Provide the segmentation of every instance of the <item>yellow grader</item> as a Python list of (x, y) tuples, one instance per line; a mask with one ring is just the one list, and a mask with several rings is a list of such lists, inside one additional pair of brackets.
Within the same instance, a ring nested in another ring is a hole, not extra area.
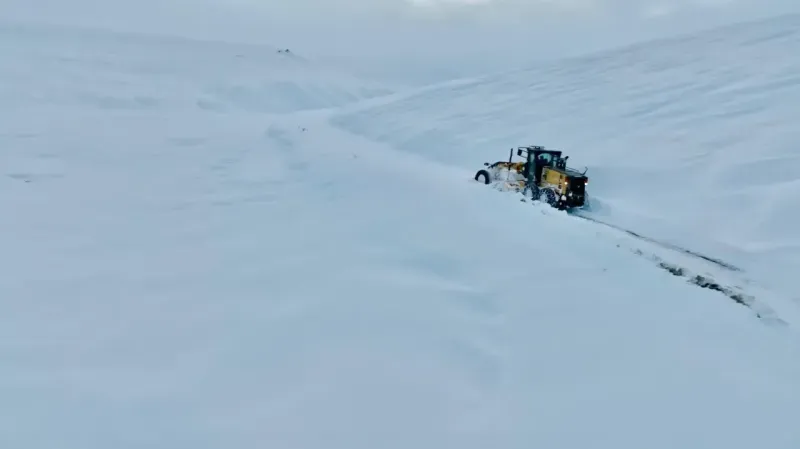
[(474, 179), (485, 184), (499, 184), (502, 189), (520, 192), (526, 197), (539, 200), (561, 210), (584, 207), (586, 199), (586, 185), (588, 184), (587, 169), (582, 172), (566, 167), (566, 162), (569, 156), (563, 157), (561, 151), (545, 149), (541, 146), (523, 146), (517, 148), (516, 154), (526, 159), (522, 162), (513, 162), (514, 148), (511, 149), (508, 161), (500, 161), (492, 163), (484, 162), (484, 168), (476, 172)]

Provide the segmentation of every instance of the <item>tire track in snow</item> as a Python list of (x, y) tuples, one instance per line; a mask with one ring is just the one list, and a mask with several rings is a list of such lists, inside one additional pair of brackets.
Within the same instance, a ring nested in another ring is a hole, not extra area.
[[(626, 242), (627, 249), (637, 256), (646, 258), (656, 266), (678, 277), (684, 278), (689, 283), (698, 287), (718, 292), (740, 305), (752, 310), (756, 318), (771, 325), (786, 326), (790, 324), (769, 304), (785, 302), (774, 294), (765, 289), (753, 285), (751, 280), (735, 276), (745, 273), (742, 269), (725, 261), (673, 244), (655, 239), (626, 228), (603, 221), (587, 215), (578, 210), (567, 212), (567, 216), (574, 217), (606, 228), (639, 243), (635, 245)], [(759, 294), (746, 291), (739, 284), (749, 284), (749, 290), (759, 290)], [(647, 251), (641, 249), (640, 245), (652, 245)], [(706, 264), (705, 270), (698, 267), (697, 263)], [(667, 259), (684, 259), (680, 262), (675, 262)], [(768, 300), (758, 300), (761, 296), (770, 298)], [(622, 244), (618, 242), (617, 247), (621, 248)], [(780, 310), (790, 312), (787, 308)], [(538, 200), (530, 203), (537, 204)], [(522, 202), (529, 202), (523, 198)]]
[[(758, 300), (756, 294), (746, 291), (739, 283), (751, 284), (749, 280), (737, 278), (736, 273), (744, 273), (741, 269), (719, 259), (707, 256), (685, 248), (644, 236), (639, 233), (578, 213), (572, 213), (568, 215), (604, 226), (627, 237), (615, 246), (619, 248), (625, 246), (627, 250), (640, 257), (647, 259), (659, 268), (684, 279), (690, 284), (721, 293), (734, 302), (751, 310), (758, 319), (771, 325), (788, 326), (788, 322), (781, 318), (776, 310), (763, 301)], [(643, 246), (651, 245), (650, 249), (642, 250)], [(699, 264), (707, 266), (702, 269)], [(765, 296), (770, 294), (764, 291)]]
[(673, 251), (681, 252), (699, 259), (701, 259), (728, 270), (742, 273), (742, 269), (719, 259), (708, 256), (692, 250), (645, 236), (629, 229), (618, 226), (589, 216), (578, 211), (573, 211), (570, 215), (577, 217), (603, 225), (612, 228), (630, 235), (638, 239), (649, 242)]

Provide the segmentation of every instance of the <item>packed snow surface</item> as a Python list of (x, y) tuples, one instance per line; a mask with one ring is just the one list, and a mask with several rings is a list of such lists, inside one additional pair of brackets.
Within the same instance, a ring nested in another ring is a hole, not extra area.
[[(638, 204), (630, 196), (664, 180), (645, 172), (686, 175), (688, 184), (708, 181), (692, 201), (728, 193), (714, 190), (720, 171), (701, 177), (695, 165), (677, 166), (689, 156), (724, 159), (723, 153), (703, 153), (704, 145), (669, 146), (639, 117), (641, 127), (586, 147), (591, 134), (613, 133), (612, 119), (635, 100), (608, 94), (604, 104), (612, 110), (604, 123), (583, 122), (584, 135), (559, 117), (581, 103), (529, 102), (531, 93), (510, 88), (503, 108), (491, 82), (478, 82), (471, 87), (375, 99), (372, 125), (360, 114), (360, 132), (388, 133), (392, 119), (403, 128), (397, 139), (417, 142), (416, 154), (328, 125), (354, 116), (331, 115), (352, 95), (314, 96), (310, 92), (365, 92), (307, 61), (306, 69), (272, 51), (203, 42), (171, 43), (136, 37), (2, 28), (0, 56), (15, 63), (0, 66), (0, 221), (0, 446), (19, 449), (202, 448), (626, 448), (799, 448), (800, 356), (796, 313), (783, 296), (742, 284), (737, 271), (471, 182), (473, 166), (518, 140), (555, 141), (593, 164), (598, 194), (609, 206)], [(784, 151), (783, 165), (794, 159), (777, 141), (755, 147), (729, 141), (734, 160)], [(528, 106), (516, 129), (495, 113), (519, 103)], [(713, 279), (735, 293), (700, 287), (683, 270)], [(261, 86), (278, 95), (243, 95), (232, 86)], [(675, 154), (627, 147), (632, 142), (658, 144)], [(636, 85), (646, 78), (633, 72), (630, 82), (607, 82)], [(789, 89), (775, 109), (789, 109)], [(559, 87), (542, 80), (541, 94)], [(689, 206), (663, 202), (680, 214)], [(276, 84), (269, 74), (290, 72)], [(727, 213), (717, 202), (704, 207)], [(530, 117), (548, 118), (553, 128)], [(744, 70), (733, 61), (726, 70)]]

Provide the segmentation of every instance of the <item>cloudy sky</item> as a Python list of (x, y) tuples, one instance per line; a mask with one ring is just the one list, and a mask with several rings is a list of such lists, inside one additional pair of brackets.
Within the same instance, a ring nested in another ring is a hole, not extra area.
[(495, 70), (538, 59), (578, 54), (638, 40), (670, 35), (761, 16), (800, 11), (800, 0), (0, 0), (0, 19), (48, 21), (106, 28), (263, 43), (289, 48), (314, 58), (341, 62), (380, 76), (397, 74), (426, 81), (448, 76)]

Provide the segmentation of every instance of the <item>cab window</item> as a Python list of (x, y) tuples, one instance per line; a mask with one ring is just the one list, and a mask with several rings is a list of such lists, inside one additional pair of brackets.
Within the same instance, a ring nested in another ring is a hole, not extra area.
[(540, 154), (537, 159), (537, 164), (541, 165), (542, 166), (550, 166), (552, 163), (552, 154), (548, 154), (544, 153), (546, 154)]

